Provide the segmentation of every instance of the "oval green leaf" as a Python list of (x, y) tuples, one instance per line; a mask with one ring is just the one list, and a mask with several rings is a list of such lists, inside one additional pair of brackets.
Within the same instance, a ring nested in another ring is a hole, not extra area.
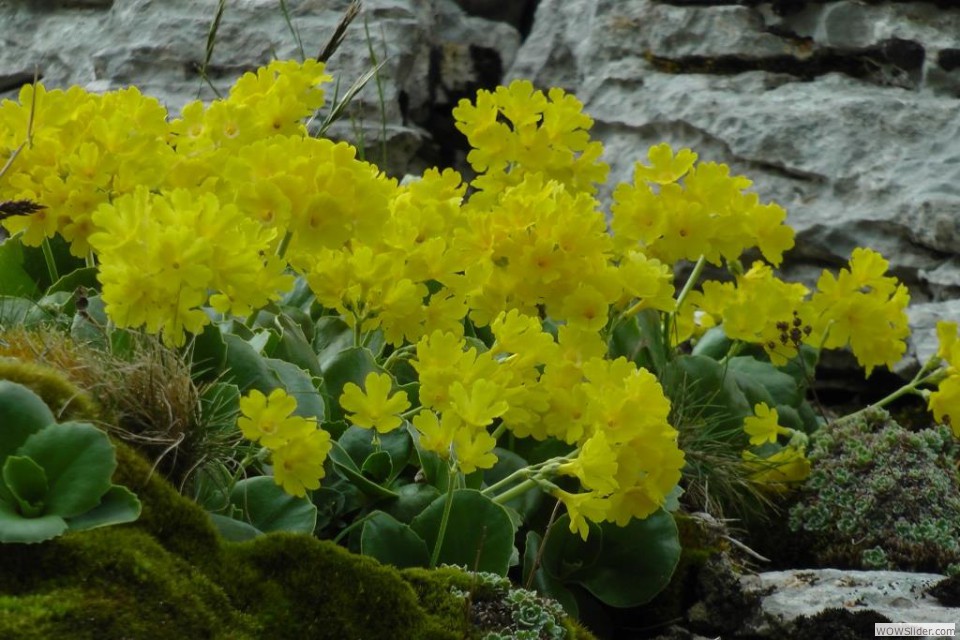
[[(453, 491), (448, 523), (438, 558), (439, 563), (454, 564), (476, 571), (488, 571), (502, 576), (506, 575), (512, 554), (515, 531), (510, 518), (505, 509), (477, 491), (470, 489), (461, 489)], [(411, 522), (411, 527), (426, 543), (429, 549), (433, 550), (437, 542), (446, 499), (445, 495), (439, 497)]]
[(423, 539), (408, 525), (400, 522), (382, 511), (376, 511), (369, 515), (363, 526), (360, 542), (361, 553), (374, 558), (383, 563), (400, 568), (415, 567), (427, 567), (430, 558), (428, 548)]
[(57, 425), (51, 425), (30, 436), (19, 450), (18, 454), (30, 457), (44, 470), (49, 485), (45, 513), (54, 514), (67, 518), (80, 515), (96, 507), (111, 485), (111, 477), (116, 467), (115, 450), (106, 433), (87, 423), (77, 422), (68, 422)]

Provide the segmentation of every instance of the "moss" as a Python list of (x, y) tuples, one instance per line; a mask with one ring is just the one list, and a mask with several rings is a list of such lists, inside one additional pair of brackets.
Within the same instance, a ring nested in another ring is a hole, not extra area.
[(213, 566), (219, 561), (220, 548), (219, 538), (206, 513), (199, 505), (181, 495), (136, 452), (124, 443), (115, 440), (118, 467), (113, 478), (113, 483), (125, 486), (138, 495), (143, 506), (140, 518), (129, 526), (150, 534), (167, 550), (201, 566)]
[(0, 545), (0, 564), (4, 569), (0, 578), (0, 592), (6, 615), (0, 615), (0, 637), (15, 637), (25, 640), (66, 636), (75, 639), (180, 637), (239, 638), (253, 637), (254, 622), (235, 611), (223, 590), (195, 567), (167, 551), (148, 535), (131, 528), (115, 527), (73, 534), (39, 545)]
[(0, 357), (0, 379), (9, 380), (26, 386), (39, 396), (48, 406), (58, 421), (93, 419), (97, 417), (99, 413), (97, 406), (88, 394), (71, 382), (55, 368), (10, 357)]
[[(38, 545), (0, 545), (0, 636), (28, 640), (58, 637), (86, 639), (189, 637), (240, 640), (248, 638), (335, 638), (452, 640), (479, 636), (455, 591), (469, 591), (476, 583), (470, 576), (454, 569), (401, 571), (351, 553), (333, 543), (300, 534), (269, 534), (241, 544), (221, 541), (201, 508), (182, 496), (130, 447), (116, 442), (118, 465), (113, 481), (130, 487), (144, 504), (141, 518), (135, 523), (75, 533)], [(589, 640), (593, 637), (566, 620), (571, 639)]]

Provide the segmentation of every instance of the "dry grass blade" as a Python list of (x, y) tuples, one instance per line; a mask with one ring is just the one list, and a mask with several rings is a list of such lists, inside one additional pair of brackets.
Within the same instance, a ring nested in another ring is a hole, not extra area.
[(361, 11), (362, 7), (360, 0), (353, 0), (344, 13), (337, 25), (332, 36), (324, 48), (317, 56), (317, 61), (325, 63), (329, 60), (342, 43), (345, 37), (348, 27)]
[(363, 74), (352, 84), (343, 97), (338, 101), (327, 115), (320, 127), (317, 133), (318, 136), (323, 136), (330, 126), (343, 116), (347, 108), (353, 99), (379, 71), (385, 65), (386, 59), (374, 67), (370, 69)]
[[(213, 21), (208, 32), (204, 60), (199, 70), (202, 82), (206, 82), (210, 87), (218, 98), (222, 97), (220, 93), (210, 80), (207, 74), (207, 70), (209, 66), (213, 54), (217, 36), (226, 5), (226, 0), (219, 0), (217, 10)], [(198, 88), (198, 99), (200, 96), (200, 89)]]

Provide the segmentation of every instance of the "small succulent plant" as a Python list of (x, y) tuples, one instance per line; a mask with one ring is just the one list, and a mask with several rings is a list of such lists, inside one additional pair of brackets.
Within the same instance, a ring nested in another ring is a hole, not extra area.
[(947, 571), (960, 560), (960, 491), (957, 474), (958, 447), (948, 427), (938, 426), (914, 432), (901, 427), (885, 411), (878, 410), (822, 428), (813, 438), (809, 456), (813, 470), (802, 490), (800, 500), (790, 511), (790, 529), (811, 535), (817, 559), (824, 564), (837, 564), (868, 569), (901, 569)]

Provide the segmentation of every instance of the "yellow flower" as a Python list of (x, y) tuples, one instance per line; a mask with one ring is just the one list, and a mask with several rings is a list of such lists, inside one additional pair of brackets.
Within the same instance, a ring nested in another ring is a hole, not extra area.
[(454, 434), (453, 448), (459, 469), (465, 474), (469, 474), (479, 469), (490, 469), (497, 463), (497, 456), (492, 452), (496, 445), (496, 440), (484, 430), (461, 427)]
[(352, 382), (346, 384), (339, 399), (341, 407), (353, 414), (346, 417), (354, 424), (366, 428), (374, 428), (381, 433), (386, 433), (402, 425), (402, 420), (398, 415), (410, 407), (406, 393), (402, 391), (389, 395), (393, 385), (393, 380), (389, 374), (379, 374), (372, 372), (366, 376), (364, 384), (365, 391)]
[(937, 357), (942, 359), (951, 367), (960, 368), (960, 340), (958, 340), (958, 324), (955, 322), (941, 321), (937, 322), (936, 328), (939, 346), (938, 348)]
[(450, 410), (454, 411), (467, 426), (475, 428), (482, 428), (489, 424), (496, 418), (501, 416), (509, 409), (509, 405), (503, 398), (503, 388), (499, 385), (488, 380), (481, 379), (473, 382), (468, 388), (460, 382), (454, 382), (450, 388), (451, 405)]
[(635, 164), (634, 178), (636, 182), (645, 181), (662, 185), (676, 182), (681, 178), (692, 168), (698, 157), (696, 153), (686, 148), (679, 150), (675, 155), (668, 143), (662, 143), (651, 147), (648, 151), (648, 158), (653, 166), (647, 167), (639, 162)]
[(750, 437), (750, 445), (760, 445), (766, 443), (776, 443), (778, 435), (789, 435), (792, 431), (778, 424), (779, 417), (776, 409), (768, 407), (767, 403), (760, 403), (754, 406), (755, 416), (751, 416), (744, 419), (743, 429)]
[(749, 451), (743, 451), (742, 456), (746, 468), (750, 473), (750, 481), (762, 485), (774, 491), (782, 492), (806, 480), (810, 472), (810, 463), (803, 450), (794, 446), (787, 446), (770, 456), (763, 458)]
[(295, 399), (287, 394), (283, 388), (276, 388), (268, 396), (253, 388), (248, 394), (240, 399), (240, 409), (242, 414), (237, 423), (244, 437), (267, 448), (278, 449), (291, 441), (305, 436), (316, 429), (316, 422), (303, 417), (290, 415), (296, 410), (297, 403)]
[(928, 396), (928, 407), (938, 422), (948, 422), (954, 434), (960, 439), (960, 375), (950, 375), (938, 383), (938, 389)]
[(272, 459), (274, 480), (288, 494), (302, 498), (308, 489), (313, 490), (319, 488), (321, 480), (325, 475), (323, 464), (332, 446), (329, 433), (320, 429), (312, 429), (310, 432), (290, 441), (272, 452)]
[(609, 443), (603, 431), (596, 433), (584, 443), (575, 459), (560, 466), (558, 472), (562, 474), (573, 475), (579, 478), (584, 487), (595, 491), (603, 496), (617, 490), (619, 486), (616, 480), (617, 468), (617, 455)]
[(459, 418), (453, 413), (444, 413), (442, 419), (438, 418), (437, 414), (429, 410), (423, 410), (412, 418), (412, 423), (420, 435), (420, 444), (424, 449), (439, 454), (444, 460), (449, 459), (455, 434), (460, 425)]
[(578, 533), (584, 541), (588, 539), (589, 529), (588, 520), (598, 523), (602, 522), (606, 516), (609, 508), (609, 502), (594, 492), (580, 493), (574, 494), (556, 488), (551, 493), (560, 500), (566, 508), (570, 519), (569, 529), (571, 533)]

